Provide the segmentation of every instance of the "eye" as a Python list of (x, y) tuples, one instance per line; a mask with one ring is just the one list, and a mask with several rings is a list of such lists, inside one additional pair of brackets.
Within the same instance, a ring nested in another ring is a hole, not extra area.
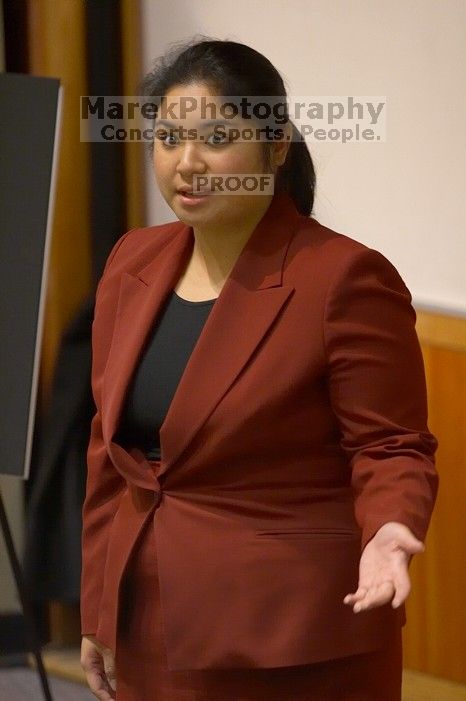
[(230, 142), (230, 140), (227, 135), (223, 126), (218, 126), (220, 127), (215, 127), (214, 131), (211, 136), (214, 140), (211, 144), (216, 146), (225, 144)]
[(176, 138), (175, 133), (173, 130), (169, 131), (167, 131), (163, 129), (157, 129), (155, 135), (155, 139), (160, 141), (162, 142), (164, 146), (171, 146), (175, 144), (171, 143), (167, 143), (166, 141), (167, 137), (172, 138), (172, 139)]

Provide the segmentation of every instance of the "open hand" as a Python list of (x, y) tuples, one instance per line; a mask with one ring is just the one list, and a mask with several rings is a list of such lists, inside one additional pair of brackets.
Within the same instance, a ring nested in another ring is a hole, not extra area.
[(102, 646), (94, 636), (89, 635), (82, 637), (81, 652), (81, 666), (85, 672), (88, 685), (93, 694), (101, 701), (112, 701), (116, 698), (115, 663), (112, 651)]
[(386, 522), (367, 544), (360, 559), (358, 588), (356, 592), (347, 594), (343, 600), (345, 604), (352, 605), (355, 613), (380, 606), (392, 600), (391, 607), (396, 608), (402, 604), (408, 596), (411, 588), (408, 567), (412, 555), (425, 551), (425, 545), (416, 538), (408, 527), (401, 523), (395, 522)]

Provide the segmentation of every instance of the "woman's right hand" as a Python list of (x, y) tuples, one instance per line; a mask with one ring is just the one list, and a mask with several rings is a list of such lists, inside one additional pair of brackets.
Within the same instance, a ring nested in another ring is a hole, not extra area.
[(105, 647), (92, 635), (86, 635), (82, 637), (81, 652), (81, 666), (85, 673), (88, 685), (93, 694), (101, 701), (112, 701), (117, 698), (115, 694), (116, 688), (115, 663), (113, 654), (111, 650)]

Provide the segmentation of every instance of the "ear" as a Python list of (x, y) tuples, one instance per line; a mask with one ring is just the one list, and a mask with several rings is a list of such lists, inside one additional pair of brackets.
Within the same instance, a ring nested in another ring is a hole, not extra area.
[(272, 148), (272, 164), (276, 167), (281, 166), (285, 162), (292, 139), (292, 126), (289, 121), (284, 127), (284, 137), (279, 141), (273, 143)]

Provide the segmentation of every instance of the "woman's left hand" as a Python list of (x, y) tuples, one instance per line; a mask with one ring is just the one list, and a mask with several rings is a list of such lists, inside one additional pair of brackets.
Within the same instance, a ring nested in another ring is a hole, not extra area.
[(424, 544), (416, 538), (408, 527), (398, 522), (386, 522), (367, 544), (361, 556), (359, 568), (359, 582), (357, 591), (346, 595), (343, 602), (352, 606), (355, 613), (382, 605), (392, 600), (391, 607), (396, 608), (402, 604), (408, 596), (411, 588), (408, 567), (412, 555), (423, 552), (425, 548)]

